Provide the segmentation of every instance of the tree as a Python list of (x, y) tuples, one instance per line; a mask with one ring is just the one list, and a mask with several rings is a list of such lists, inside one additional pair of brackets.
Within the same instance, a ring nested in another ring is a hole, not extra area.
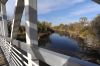
[(40, 23), (39, 21), (37, 22), (38, 32), (41, 32), (42, 30), (42, 23)]
[(98, 15), (92, 22), (91, 24), (94, 32), (96, 36), (96, 37), (100, 39), (100, 15)]
[(62, 28), (63, 26), (64, 28), (64, 23), (63, 25), (62, 23), (58, 26)]
[(81, 17), (80, 20), (80, 22), (87, 22), (87, 17)]
[(38, 32), (41, 32), (39, 33), (44, 32), (42, 33), (48, 32), (48, 29), (50, 29), (52, 25), (53, 24), (45, 21), (41, 22), (38, 21), (37, 28), (38, 26)]

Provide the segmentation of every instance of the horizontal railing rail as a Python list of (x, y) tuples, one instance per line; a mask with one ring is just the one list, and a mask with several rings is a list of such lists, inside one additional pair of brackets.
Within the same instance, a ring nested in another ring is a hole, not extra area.
[[(99, 66), (99, 65), (85, 61), (79, 59), (69, 56), (68, 56), (58, 53), (45, 49), (41, 48), (35, 49), (36, 53), (37, 51), (37, 56), (36, 57), (40, 60), (52, 66)], [(30, 49), (30, 52), (27, 52), (28, 49), (29, 51), (29, 48), (26, 48), (29, 46), (25, 43), (17, 40), (12, 40), (12, 44), (14, 45), (11, 45), (11, 50), (10, 54), (11, 56), (11, 60), (14, 64), (12, 65), (19, 66), (25, 66), (23, 65), (27, 66), (29, 64), (27, 63), (28, 59), (27, 55), (24, 53), (23, 52), (23, 51), (32, 55), (34, 54), (32, 50)], [(0, 42), (1, 41), (3, 42), (1, 43), (6, 42), (5, 44), (7, 45), (4, 45), (8, 47), (6, 48), (7, 47), (3, 47), (1, 48), (6, 51), (3, 51), (5, 54), (9, 54), (6, 52), (7, 51), (9, 46), (10, 46), (9, 42), (11, 41), (10, 38), (1, 36), (0, 38)], [(39, 64), (38, 63), (34, 63), (39, 61), (34, 61), (34, 59), (31, 59), (32, 65), (35, 66), (39, 66)], [(33, 46), (37, 48), (37, 46), (35, 45)], [(19, 46), (20, 44), (20, 48)], [(8, 55), (4, 55), (6, 56)]]

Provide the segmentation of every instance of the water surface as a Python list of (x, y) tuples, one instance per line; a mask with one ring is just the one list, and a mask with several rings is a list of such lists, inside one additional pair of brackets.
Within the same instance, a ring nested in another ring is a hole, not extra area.
[(47, 36), (42, 37), (39, 42), (40, 47), (42, 47), (53, 51), (61, 53), (66, 55), (77, 56), (77, 55), (80, 50), (78, 44), (75, 40), (72, 39), (67, 36), (58, 34), (59, 33), (54, 33), (52, 34), (51, 34)]

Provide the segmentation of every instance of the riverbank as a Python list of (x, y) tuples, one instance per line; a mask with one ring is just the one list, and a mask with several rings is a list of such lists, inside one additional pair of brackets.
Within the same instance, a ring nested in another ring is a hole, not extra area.
[(46, 36), (50, 35), (52, 33), (50, 32), (45, 32), (47, 33), (42, 32), (40, 33), (38, 33), (38, 40), (43, 37)]

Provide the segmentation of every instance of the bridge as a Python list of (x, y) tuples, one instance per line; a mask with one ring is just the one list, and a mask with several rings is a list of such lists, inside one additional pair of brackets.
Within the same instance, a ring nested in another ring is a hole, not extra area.
[[(14, 18), (12, 22), (12, 27), (10, 37), (8, 35), (7, 17), (6, 10), (6, 4), (8, 0), (0, 0), (0, 44), (2, 57), (5, 58), (5, 64), (7, 64), (4, 66), (99, 66), (99, 65), (92, 63), (82, 60), (69, 56), (58, 53), (45, 49), (38, 47), (37, 29), (37, 0), (16, 0), (16, 5), (14, 14)], [(17, 34), (17, 32), (21, 23), (22, 16), (24, 11), (25, 11), (25, 19), (26, 35), (26, 42), (23, 42), (16, 40)], [(0, 59), (3, 60), (4, 60), (4, 59)], [(2, 64), (1, 66), (3, 66)]]

